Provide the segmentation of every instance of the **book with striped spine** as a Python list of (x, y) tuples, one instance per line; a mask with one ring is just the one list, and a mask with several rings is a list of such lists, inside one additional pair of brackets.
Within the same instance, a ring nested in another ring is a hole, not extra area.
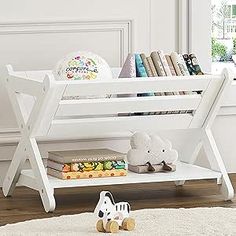
[(151, 57), (157, 72), (159, 76), (166, 76), (166, 74), (163, 66), (160, 60), (160, 58), (157, 52), (155, 51), (151, 53)]
[(167, 61), (164, 53), (162, 50), (158, 50), (157, 52), (159, 56), (161, 62), (163, 66), (166, 76), (172, 76), (172, 74)]
[(148, 77), (153, 77), (153, 75), (152, 71), (148, 62), (145, 54), (143, 53), (140, 54), (140, 55), (144, 66), (147, 73)]
[(151, 57), (149, 57), (151, 56), (147, 57), (147, 60), (149, 64), (151, 70), (154, 77), (158, 77), (158, 74), (155, 67)]

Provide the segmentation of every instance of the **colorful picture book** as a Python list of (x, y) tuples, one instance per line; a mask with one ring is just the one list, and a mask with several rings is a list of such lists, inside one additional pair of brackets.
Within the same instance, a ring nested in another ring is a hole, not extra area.
[(107, 149), (91, 149), (89, 150), (65, 151), (61, 151), (49, 152), (48, 156), (47, 167), (47, 172), (48, 174), (61, 179), (73, 179), (96, 178), (102, 177), (125, 176), (127, 173), (127, 164), (125, 160), (126, 155), (122, 153)]
[(63, 172), (79, 172), (103, 170), (122, 169), (126, 169), (126, 163), (124, 160), (116, 161), (110, 161), (110, 160), (99, 162), (100, 161), (87, 162), (63, 163), (65, 164), (55, 162), (55, 161), (48, 160), (47, 165), (48, 168), (50, 168)]
[(124, 169), (120, 170), (115, 170), (97, 171), (79, 172), (62, 172), (52, 169), (48, 169), (47, 171), (48, 175), (54, 176), (54, 177), (65, 180), (74, 179), (88, 179), (93, 178), (112, 177), (117, 177), (126, 176), (127, 174), (127, 170)]

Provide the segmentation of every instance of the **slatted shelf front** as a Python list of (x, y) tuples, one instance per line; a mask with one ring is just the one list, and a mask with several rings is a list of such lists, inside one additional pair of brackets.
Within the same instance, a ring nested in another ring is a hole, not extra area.
[(56, 117), (68, 116), (80, 116), (99, 115), (103, 115), (123, 113), (146, 112), (164, 111), (187, 110), (196, 110), (201, 100), (201, 95), (195, 94), (193, 95), (186, 95), (182, 96), (178, 95), (172, 96), (159, 96), (139, 97), (117, 98), (91, 99), (64, 100), (60, 102), (57, 113), (56, 112)]
[(139, 131), (156, 131), (166, 129), (168, 130), (173, 129), (184, 129), (188, 128), (191, 122), (192, 118), (191, 114), (170, 114), (166, 115), (149, 115), (139, 116), (115, 117), (96, 118), (74, 119), (69, 119), (53, 120), (48, 134), (49, 137), (74, 137), (80, 135), (92, 135), (104, 133), (113, 133), (123, 131), (128, 131), (132, 132)]
[[(100, 79), (89, 81), (56, 81), (56, 84), (63, 86), (66, 86), (65, 91), (63, 96), (74, 96), (99, 95), (103, 96), (107, 94), (131, 94), (135, 93), (156, 92), (163, 92), (186, 91), (200, 91), (205, 90), (208, 86), (213, 76), (207, 75), (202, 76), (198, 76), (192, 76), (191, 78), (183, 76), (175, 77), (170, 77), (134, 78), (130, 78), (114, 79), (109, 81), (99, 80)], [(220, 80), (220, 76), (214, 76), (215, 78), (219, 77)]]

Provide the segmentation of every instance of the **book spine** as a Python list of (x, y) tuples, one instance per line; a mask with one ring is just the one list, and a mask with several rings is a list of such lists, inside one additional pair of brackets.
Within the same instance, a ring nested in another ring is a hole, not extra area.
[(163, 66), (165, 72), (167, 76), (172, 76), (172, 74), (167, 61), (163, 51), (162, 50), (158, 50), (157, 52), (159, 56), (161, 62)]
[(71, 170), (71, 165), (69, 164), (64, 164), (58, 163), (54, 161), (48, 160), (47, 163), (47, 167), (63, 172), (70, 172)]
[[(151, 55), (152, 60), (157, 72), (159, 76), (166, 76), (164, 69), (160, 60), (157, 52), (152, 52)], [(158, 92), (154, 94), (157, 96), (165, 96), (165, 93), (163, 92)], [(158, 114), (161, 112), (157, 112), (154, 114)]]
[[(137, 76), (140, 77), (148, 77), (146, 70), (143, 64), (142, 58), (141, 58), (140, 54), (135, 54), (136, 68), (137, 72)], [(144, 93), (140, 94), (137, 94), (138, 97), (149, 96), (154, 96), (154, 93)], [(144, 114), (149, 114), (147, 113), (142, 113), (139, 115), (143, 114), (146, 115)]]
[(54, 161), (60, 163), (64, 164), (62, 163), (64, 163), (64, 158), (60, 156), (54, 154), (50, 152), (48, 154), (48, 160)]
[(188, 54), (184, 54), (183, 57), (185, 61), (187, 68), (190, 74), (190, 75), (194, 75), (194, 71), (191, 60)]
[(182, 55), (179, 54), (178, 57), (178, 64), (181, 71), (184, 76), (189, 76), (190, 74), (187, 67), (186, 63)]
[(166, 74), (164, 70), (163, 66), (160, 60), (159, 56), (157, 52), (152, 52), (151, 55), (151, 57), (157, 72), (159, 76), (166, 76)]
[(136, 77), (136, 73), (135, 58), (135, 54), (133, 54), (129, 53), (125, 61), (121, 71), (118, 77), (119, 78), (131, 78)]
[(183, 75), (179, 67), (179, 56), (176, 52), (172, 52), (170, 56), (175, 70), (177, 75), (179, 76)]
[(147, 73), (148, 77), (153, 77), (153, 75), (152, 71), (148, 62), (145, 54), (143, 53), (141, 54), (140, 54), (143, 64)]
[(125, 155), (121, 155), (113, 156), (112, 155), (106, 156), (94, 156), (77, 157), (73, 157), (69, 159), (62, 158), (62, 157), (59, 159), (52, 157), (54, 156), (49, 155), (48, 158), (48, 160), (60, 163), (62, 164), (67, 163), (87, 162), (91, 162), (98, 161), (98, 162), (105, 161), (121, 161), (125, 159)]
[(151, 57), (147, 57), (147, 60), (149, 64), (151, 70), (154, 77), (158, 77), (158, 74), (155, 67)]
[(197, 75), (204, 75), (204, 74), (201, 69), (198, 62), (196, 55), (192, 53), (192, 54), (189, 55), (191, 61), (192, 67), (193, 65), (194, 74)]
[[(177, 76), (176, 72), (173, 65), (171, 58), (169, 55), (165, 55), (166, 60), (169, 66), (172, 76)], [(172, 93), (174, 94), (172, 95), (180, 95), (180, 93), (176, 91)]]
[(140, 77), (148, 77), (147, 73), (144, 66), (140, 55), (139, 54), (135, 54), (135, 60), (136, 66), (137, 76)]
[(83, 179), (98, 178), (107, 177), (126, 176), (127, 174), (127, 170), (123, 169), (117, 170), (94, 171), (82, 172), (69, 172), (65, 173), (49, 168), (47, 168), (47, 174), (55, 177), (61, 179), (65, 180), (74, 179)]
[[(166, 76), (172, 76), (169, 66), (166, 59), (163, 51), (162, 50), (158, 50), (157, 52), (160, 60), (164, 69)], [(172, 92), (165, 92), (165, 95), (168, 96), (174, 95), (174, 93)], [(174, 112), (170, 111), (166, 111), (168, 112), (161, 112), (161, 114), (171, 114)]]
[(169, 66), (172, 76), (176, 76), (177, 75), (175, 70), (170, 56), (169, 55), (165, 55), (165, 57)]

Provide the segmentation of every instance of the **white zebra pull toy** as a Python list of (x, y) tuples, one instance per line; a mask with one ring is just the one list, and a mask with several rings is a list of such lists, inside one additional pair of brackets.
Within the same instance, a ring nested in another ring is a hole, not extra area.
[(130, 231), (134, 229), (135, 227), (135, 221), (134, 219), (129, 217), (130, 210), (130, 206), (128, 202), (121, 202), (115, 203), (112, 194), (108, 191), (103, 191), (100, 193), (100, 197), (94, 212), (100, 219), (97, 221), (96, 226), (97, 231), (101, 232), (114, 233), (118, 232), (120, 227), (121, 228)]

